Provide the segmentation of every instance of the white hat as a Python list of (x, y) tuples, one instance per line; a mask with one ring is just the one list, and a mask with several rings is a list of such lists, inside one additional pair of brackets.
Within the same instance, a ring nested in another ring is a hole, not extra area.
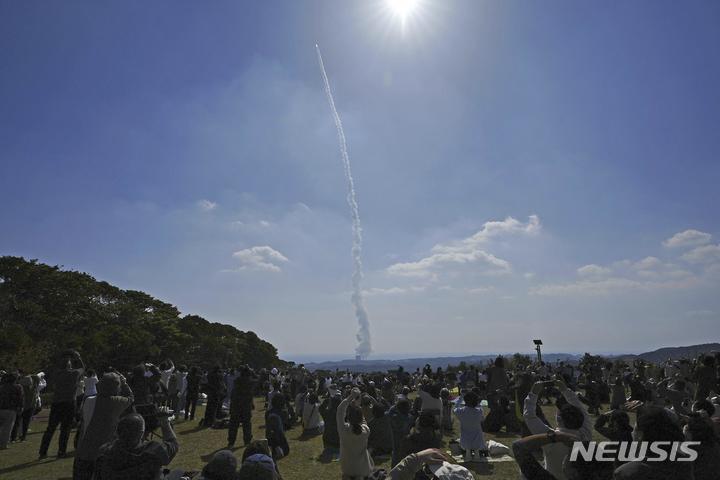
[(447, 462), (443, 462), (442, 464), (437, 464), (429, 465), (430, 469), (437, 478), (441, 480), (474, 480), (472, 473), (466, 468), (460, 465)]

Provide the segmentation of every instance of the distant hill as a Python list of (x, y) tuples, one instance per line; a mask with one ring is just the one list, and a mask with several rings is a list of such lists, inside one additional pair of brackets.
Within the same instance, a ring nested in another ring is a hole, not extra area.
[[(444, 368), (449, 365), (457, 365), (461, 362), (471, 365), (486, 364), (496, 358), (498, 354), (487, 354), (483, 355), (461, 356), (454, 357), (450, 356), (391, 360), (377, 359), (361, 361), (353, 359), (334, 361), (307, 363), (304, 365), (310, 370), (348, 370), (356, 372), (372, 372), (394, 370), (401, 366), (407, 371), (413, 371), (418, 368), (422, 368), (428, 363), (434, 370), (438, 367)], [(720, 343), (710, 343), (706, 344), (678, 347), (666, 347), (650, 352), (638, 354), (616, 355), (610, 355), (606, 357), (612, 359), (621, 358), (631, 361), (638, 358), (655, 363), (663, 361), (669, 358), (675, 359), (696, 357), (701, 354), (720, 350)], [(558, 361), (577, 362), (582, 355), (565, 353), (543, 353), (543, 360), (552, 363)], [(525, 353), (533, 359), (535, 352)], [(511, 357), (513, 353), (502, 353), (507, 357)]]
[[(366, 372), (394, 370), (401, 366), (407, 371), (413, 371), (418, 368), (422, 368), (428, 363), (434, 370), (438, 367), (444, 368), (450, 365), (457, 365), (461, 362), (471, 365), (486, 364), (496, 358), (498, 354), (463, 356), (454, 357), (450, 356), (426, 358), (415, 358), (392, 360), (379, 359), (363, 360), (348, 359), (348, 360), (306, 363), (306, 368), (310, 370), (348, 370), (356, 372)], [(554, 362), (558, 360), (567, 361), (579, 361), (580, 355), (563, 353), (551, 354), (543, 354), (543, 361)], [(535, 352), (526, 354), (534, 359)], [(505, 353), (504, 356), (512, 356), (512, 354)]]
[(639, 358), (651, 362), (656, 363), (664, 361), (670, 358), (674, 360), (682, 358), (693, 358), (705, 353), (716, 351), (720, 351), (720, 343), (707, 343), (709, 344), (675, 347), (665, 347), (650, 352), (642, 353), (638, 355), (624, 355), (621, 357), (630, 359)]

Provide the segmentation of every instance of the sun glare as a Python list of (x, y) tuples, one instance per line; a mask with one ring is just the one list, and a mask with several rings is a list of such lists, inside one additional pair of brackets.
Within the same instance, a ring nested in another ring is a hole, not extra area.
[(398, 16), (403, 23), (411, 13), (417, 8), (418, 0), (386, 0), (387, 5), (394, 15)]

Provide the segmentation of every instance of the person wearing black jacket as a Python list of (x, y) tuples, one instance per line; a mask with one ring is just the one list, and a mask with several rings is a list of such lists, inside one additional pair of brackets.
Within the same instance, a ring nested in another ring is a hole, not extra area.
[(235, 443), (239, 426), (242, 422), (244, 444), (247, 445), (252, 441), (252, 412), (254, 408), (253, 393), (258, 379), (249, 367), (242, 367), (240, 374), (234, 381), (230, 402), (230, 417), (228, 425), (228, 446), (233, 446)]
[(214, 424), (221, 407), (222, 403), (227, 391), (222, 370), (220, 366), (215, 366), (207, 377), (207, 384), (205, 388), (205, 392), (207, 396), (207, 401), (205, 415), (200, 424), (204, 427), (212, 427)]
[(184, 419), (187, 420), (189, 418), (194, 421), (196, 408), (198, 402), (200, 390), (201, 375), (197, 366), (192, 366), (189, 371), (187, 378), (187, 386), (184, 410)]

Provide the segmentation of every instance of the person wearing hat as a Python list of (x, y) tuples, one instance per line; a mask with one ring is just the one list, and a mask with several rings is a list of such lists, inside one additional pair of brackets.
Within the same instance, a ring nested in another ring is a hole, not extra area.
[(238, 480), (278, 480), (281, 478), (278, 473), (273, 460), (270, 456), (261, 453), (257, 453), (247, 457), (243, 462), (237, 476)]
[(237, 471), (237, 459), (231, 451), (227, 450), (222, 450), (215, 453), (210, 461), (203, 467), (201, 475), (197, 480), (236, 480)]

